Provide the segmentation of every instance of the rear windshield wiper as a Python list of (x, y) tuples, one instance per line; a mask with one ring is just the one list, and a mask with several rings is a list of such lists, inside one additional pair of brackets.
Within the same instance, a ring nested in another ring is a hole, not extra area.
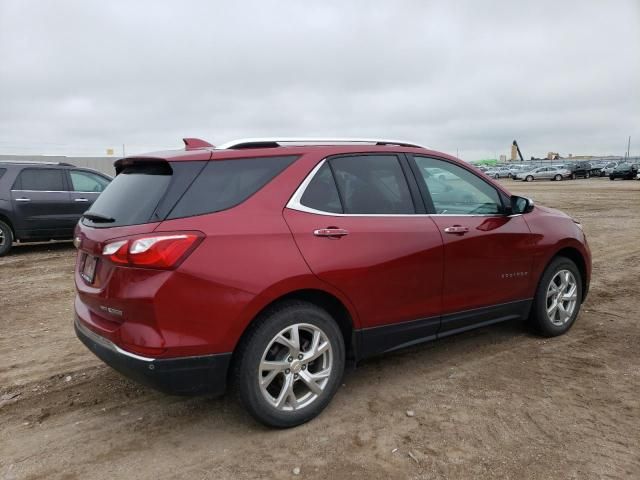
[(110, 223), (115, 222), (115, 219), (98, 213), (86, 212), (83, 215), (83, 217), (97, 223)]

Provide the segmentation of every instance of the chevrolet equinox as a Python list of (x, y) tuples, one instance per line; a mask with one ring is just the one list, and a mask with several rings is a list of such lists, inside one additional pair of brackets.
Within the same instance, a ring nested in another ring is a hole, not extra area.
[(530, 199), (514, 195), (470, 165), (451, 156), (410, 143), (386, 140), (254, 139), (234, 141), (217, 147), (198, 139), (185, 139), (185, 149), (123, 158), (115, 163), (117, 175), (77, 225), (74, 242), (78, 250), (75, 272), (75, 333), (96, 356), (123, 374), (162, 391), (184, 394), (203, 392), (220, 394), (231, 384), (251, 416), (271, 427), (292, 427), (312, 419), (326, 407), (339, 387), (345, 367), (365, 358), (502, 321), (524, 319), (543, 336), (563, 335), (572, 326), (589, 289), (591, 254), (580, 223), (559, 211), (534, 204)]

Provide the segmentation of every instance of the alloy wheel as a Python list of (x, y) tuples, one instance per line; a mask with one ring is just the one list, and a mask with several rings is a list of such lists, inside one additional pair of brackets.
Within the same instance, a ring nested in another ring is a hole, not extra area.
[(562, 326), (570, 320), (576, 308), (578, 287), (575, 277), (571, 271), (564, 269), (557, 272), (553, 277), (548, 285), (546, 297), (546, 306), (547, 316), (550, 322), (556, 326)]
[(281, 411), (294, 411), (308, 406), (317, 400), (327, 386), (332, 373), (333, 361), (333, 351), (327, 335), (317, 326), (304, 323), (299, 323), (287, 327), (279, 332), (269, 343), (263, 354), (260, 362), (258, 380), (261, 393), (270, 405)]

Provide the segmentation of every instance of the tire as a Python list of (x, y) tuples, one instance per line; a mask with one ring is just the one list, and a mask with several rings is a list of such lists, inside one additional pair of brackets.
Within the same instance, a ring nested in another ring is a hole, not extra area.
[(529, 175), (525, 178), (525, 181), (530, 182), (534, 180), (533, 176)]
[[(529, 320), (531, 325), (536, 332), (545, 337), (552, 337), (566, 333), (572, 326), (579, 313), (582, 300), (582, 281), (580, 273), (575, 263), (566, 257), (558, 256), (547, 267), (540, 280), (535, 295)], [(554, 301), (556, 306), (554, 310)], [(555, 286), (555, 291), (552, 282)]]
[(610, 181), (613, 181), (615, 179), (613, 178), (615, 177), (611, 176), (609, 177)]
[(0, 221), (0, 257), (8, 253), (12, 246), (13, 238), (13, 234), (11, 229), (9, 225), (2, 221)]
[(590, 178), (590, 174), (591, 173), (587, 172), (585, 174), (585, 179), (586, 179)]
[(559, 174), (555, 176), (554, 179), (556, 181), (561, 181), (562, 179), (562, 175)]
[(500, 177), (500, 175), (499, 174), (495, 174), (494, 177), (494, 179), (499, 179)]
[[(252, 325), (236, 351), (232, 374), (233, 385), (241, 403), (256, 420), (270, 427), (287, 428), (302, 424), (319, 415), (332, 399), (342, 380), (345, 362), (345, 344), (340, 328), (326, 311), (312, 304), (301, 301), (287, 301), (267, 310)], [(329, 345), (315, 360), (304, 362), (313, 357), (312, 348), (317, 332), (320, 345)], [(294, 339), (294, 330), (298, 331), (301, 348), (287, 347), (285, 343)], [(327, 372), (327, 376), (314, 381), (308, 376), (312, 373)], [(262, 370), (263, 361), (274, 367)], [(266, 385), (260, 386), (261, 380), (271, 378)], [(287, 383), (292, 385), (296, 390), (287, 390)], [(310, 383), (315, 385), (315, 389), (308, 387)]]
[(577, 177), (575, 173), (574, 172), (571, 176), (571, 177), (574, 181)]

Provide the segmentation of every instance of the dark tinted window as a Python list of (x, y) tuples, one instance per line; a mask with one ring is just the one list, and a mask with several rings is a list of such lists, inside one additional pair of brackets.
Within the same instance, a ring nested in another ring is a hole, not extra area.
[(293, 162), (296, 157), (290, 156), (286, 157), (271, 157), (210, 161), (171, 211), (168, 218), (178, 218), (216, 212), (227, 209), (239, 204), (256, 192)]
[(411, 214), (415, 211), (407, 183), (398, 159), (395, 155), (363, 155), (334, 158), (330, 160), (343, 204), (344, 213), (351, 214)]
[(330, 168), (328, 163), (325, 163), (318, 171), (308, 185), (300, 201), (301, 205), (325, 212), (336, 213), (343, 213), (342, 207), (335, 182)]
[(27, 169), (23, 169), (16, 180), (13, 189), (18, 190), (49, 191), (65, 191), (66, 189), (64, 184), (63, 173), (61, 169), (29, 168)]
[(114, 222), (93, 222), (85, 218), (84, 222), (96, 227), (109, 227), (147, 223), (166, 190), (172, 178), (172, 171), (169, 165), (165, 163), (154, 164), (146, 163), (126, 167), (115, 177), (90, 208), (90, 212), (107, 218), (113, 218)]
[(2, 178), (2, 177), (6, 171), (6, 169), (2, 168), (0, 168), (0, 178)]

